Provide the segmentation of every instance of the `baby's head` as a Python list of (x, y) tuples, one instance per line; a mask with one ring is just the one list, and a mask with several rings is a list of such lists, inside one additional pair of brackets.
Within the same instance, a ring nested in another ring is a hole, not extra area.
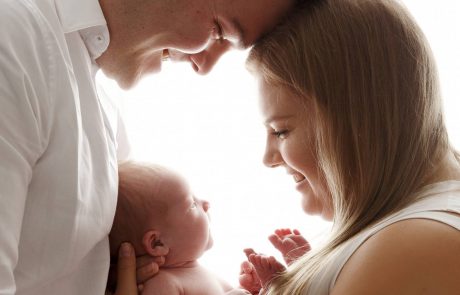
[(113, 226), (110, 235), (110, 249), (111, 255), (116, 255), (118, 248), (122, 242), (128, 241), (132, 243), (138, 255), (148, 254), (153, 255), (156, 246), (164, 246), (169, 248), (169, 253), (166, 258), (165, 265), (170, 266), (178, 265), (195, 260), (201, 256), (204, 252), (212, 246), (212, 239), (209, 228), (209, 218), (207, 212), (209, 208), (209, 202), (198, 199), (193, 195), (187, 183), (182, 177), (170, 170), (157, 165), (133, 163), (131, 162), (120, 165), (119, 170), (119, 185), (118, 202)]

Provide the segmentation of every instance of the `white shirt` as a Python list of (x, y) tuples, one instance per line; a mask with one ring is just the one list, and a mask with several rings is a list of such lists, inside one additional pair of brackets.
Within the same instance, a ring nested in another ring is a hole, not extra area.
[(416, 218), (435, 220), (460, 230), (460, 216), (449, 213), (455, 213), (460, 214), (460, 181), (446, 181), (426, 186), (419, 194), (420, 200), (388, 217), (349, 240), (340, 246), (332, 256), (324, 267), (323, 271), (315, 277), (309, 289), (308, 294), (319, 295), (325, 295), (330, 294), (343, 267), (356, 250), (366, 241), (371, 237), (386, 227), (399, 221)]
[(100, 100), (96, 93), (94, 80), (96, 67), (93, 60), (107, 48), (109, 38), (106, 23), (97, 0), (0, 0), (0, 294), (79, 295), (104, 294), (109, 261), (108, 235), (115, 212), (117, 188), (117, 171), (116, 144), (118, 115), (109, 103)]

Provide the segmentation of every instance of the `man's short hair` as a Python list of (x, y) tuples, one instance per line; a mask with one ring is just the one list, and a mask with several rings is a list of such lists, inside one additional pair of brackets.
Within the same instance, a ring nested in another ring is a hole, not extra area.
[(295, 5), (296, 7), (304, 5), (306, 2), (307, 2), (311, 0), (295, 0)]

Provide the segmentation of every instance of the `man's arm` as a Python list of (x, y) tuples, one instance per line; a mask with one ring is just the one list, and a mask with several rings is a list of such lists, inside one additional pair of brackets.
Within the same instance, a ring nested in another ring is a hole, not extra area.
[[(29, 184), (32, 178), (34, 166), (45, 149), (47, 140), (43, 135), (43, 129), (46, 124), (46, 112), (41, 108), (44, 102), (40, 96), (42, 89), (37, 89), (32, 80), (37, 78), (29, 73), (20, 59), (20, 54), (15, 51), (17, 41), (8, 39), (11, 34), (5, 34), (3, 24), (5, 20), (0, 22), (0, 41), (0, 91), (0, 233), (0, 294), (14, 293), (16, 288), (13, 273), (18, 261), (18, 247)], [(33, 47), (32, 43), (19, 45)], [(18, 30), (12, 30), (13, 35)], [(30, 52), (31, 57), (35, 52)], [(21, 48), (21, 52), (27, 51)]]
[(46, 147), (47, 141), (45, 134), (48, 119), (46, 107), (48, 102), (47, 89), (47, 83), (41, 83), (48, 70), (41, 67), (43, 61), (39, 60), (41, 54), (47, 50), (46, 45), (40, 43), (44, 38), (31, 22), (24, 21), (24, 16), (16, 6), (12, 4), (3, 6), (0, 15), (0, 162), (0, 294), (14, 294), (16, 287), (13, 273), (18, 261), (18, 247), (29, 185), (32, 178), (34, 166), (39, 159)]

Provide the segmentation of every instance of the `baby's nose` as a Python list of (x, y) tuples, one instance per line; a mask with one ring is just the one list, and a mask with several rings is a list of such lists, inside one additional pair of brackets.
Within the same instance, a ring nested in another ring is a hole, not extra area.
[(205, 212), (206, 212), (208, 211), (210, 207), (210, 203), (208, 201), (204, 200), (202, 202), (202, 207)]

